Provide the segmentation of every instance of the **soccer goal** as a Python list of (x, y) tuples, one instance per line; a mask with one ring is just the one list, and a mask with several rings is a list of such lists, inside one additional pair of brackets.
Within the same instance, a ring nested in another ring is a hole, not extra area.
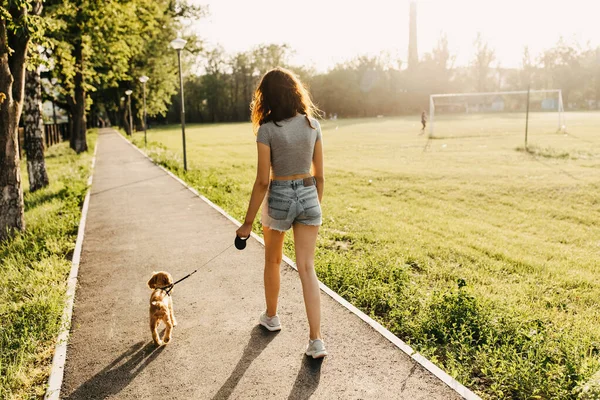
[(429, 124), (429, 136), (434, 137), (434, 131), (436, 111), (457, 115), (493, 113), (523, 113), (528, 112), (531, 106), (532, 111), (557, 112), (558, 130), (564, 132), (566, 125), (562, 95), (560, 88), (550, 90), (534, 90), (468, 93), (436, 94), (430, 95)]

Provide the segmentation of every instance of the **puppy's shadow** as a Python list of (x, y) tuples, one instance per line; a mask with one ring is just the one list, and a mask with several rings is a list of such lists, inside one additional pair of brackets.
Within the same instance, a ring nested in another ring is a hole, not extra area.
[(249, 341), (244, 350), (241, 358), (232, 372), (230, 376), (215, 395), (212, 400), (219, 400), (228, 399), (250, 365), (261, 353), (274, 338), (278, 332), (270, 332), (258, 324), (251, 332)]
[(291, 392), (287, 400), (302, 400), (309, 399), (312, 394), (314, 393), (318, 386), (320, 381), (321, 367), (323, 362), (323, 358), (315, 359), (308, 356), (304, 356), (302, 362), (301, 367), (299, 371), (295, 382)]
[(72, 400), (80, 400), (103, 399), (116, 395), (124, 388), (135, 379), (138, 374), (155, 359), (164, 350), (164, 346), (158, 347), (152, 342), (146, 343), (142, 341), (132, 346), (113, 361), (101, 371), (85, 382), (66, 398)]

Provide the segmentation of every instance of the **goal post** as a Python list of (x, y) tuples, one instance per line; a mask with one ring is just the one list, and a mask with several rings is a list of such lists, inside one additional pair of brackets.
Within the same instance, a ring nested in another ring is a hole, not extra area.
[[(429, 130), (429, 136), (433, 138), (434, 130), (436, 99), (447, 98), (468, 98), (477, 96), (482, 97), (513, 95), (527, 95), (528, 91), (524, 90), (522, 91), (511, 91), (489, 92), (461, 93), (439, 94), (434, 94), (430, 95), (429, 114), (429, 121), (430, 125)], [(530, 90), (529, 93), (551, 94), (553, 93), (557, 94), (557, 101), (556, 110), (558, 113), (558, 130), (564, 130), (566, 125), (562, 95), (562, 91), (559, 89), (549, 89), (547, 90)]]

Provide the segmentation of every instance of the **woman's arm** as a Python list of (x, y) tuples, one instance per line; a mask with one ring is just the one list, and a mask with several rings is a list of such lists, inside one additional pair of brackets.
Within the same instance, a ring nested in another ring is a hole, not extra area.
[(258, 158), (257, 173), (244, 223), (236, 232), (237, 236), (244, 238), (249, 236), (252, 230), (252, 225), (258, 211), (268, 189), (270, 180), (270, 147), (257, 141)]
[(323, 153), (322, 140), (317, 140), (315, 144), (312, 165), (312, 175), (315, 177), (319, 202), (323, 201), (322, 200), (324, 189), (324, 170)]

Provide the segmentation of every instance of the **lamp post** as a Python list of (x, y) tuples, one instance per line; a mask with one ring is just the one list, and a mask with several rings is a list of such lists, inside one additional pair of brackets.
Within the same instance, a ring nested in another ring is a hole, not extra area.
[(145, 85), (149, 78), (149, 77), (144, 75), (139, 78), (139, 79), (142, 84), (143, 88), (143, 115), (144, 137), (144, 143), (146, 148), (147, 146), (147, 129), (146, 125), (147, 123), (146, 102), (146, 93), (145, 89), (146, 85)]
[(177, 51), (178, 58), (179, 72), (180, 83), (181, 101), (181, 123), (182, 129), (183, 151), (184, 167), (184, 171), (187, 171), (186, 143), (185, 132), (185, 121), (184, 98), (184, 92), (182, 72), (181, 63), (181, 51), (184, 47), (187, 41), (179, 37), (170, 42), (170, 46)]
[(129, 133), (132, 137), (133, 131), (132, 119), (131, 104), (131, 98), (132, 90), (126, 90), (125, 93), (127, 95), (128, 99), (129, 120)]

